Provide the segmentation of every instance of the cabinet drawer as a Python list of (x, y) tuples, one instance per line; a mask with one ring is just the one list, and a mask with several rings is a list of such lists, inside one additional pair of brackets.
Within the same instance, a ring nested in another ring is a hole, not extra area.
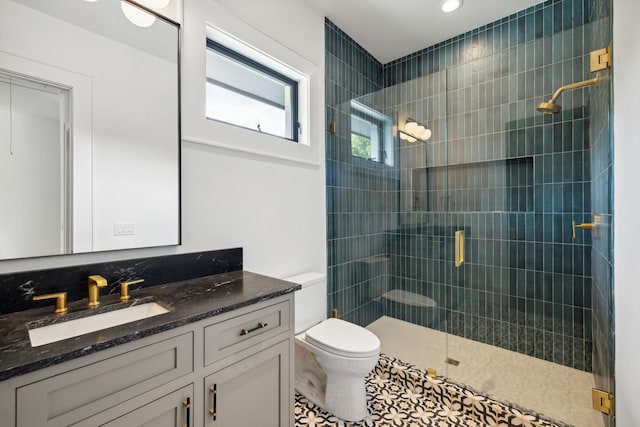
[(17, 426), (65, 426), (77, 422), (193, 371), (193, 333), (187, 333), (88, 365), (21, 387), (17, 389)]
[(211, 325), (204, 328), (204, 364), (208, 365), (237, 352), (250, 347), (264, 340), (289, 330), (290, 326), (290, 309), (289, 300)]

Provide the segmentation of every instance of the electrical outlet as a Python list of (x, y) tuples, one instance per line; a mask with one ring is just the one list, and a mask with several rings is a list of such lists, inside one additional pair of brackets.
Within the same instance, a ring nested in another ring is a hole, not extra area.
[(117, 236), (124, 236), (135, 235), (135, 224), (133, 223), (115, 223), (114, 226), (114, 235)]

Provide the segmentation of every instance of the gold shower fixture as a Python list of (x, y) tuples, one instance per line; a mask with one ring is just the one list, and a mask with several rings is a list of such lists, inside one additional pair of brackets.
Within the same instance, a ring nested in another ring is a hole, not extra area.
[(576, 89), (588, 86), (597, 84), (600, 78), (596, 76), (595, 78), (571, 84), (566, 85), (559, 88), (548, 102), (543, 102), (538, 105), (537, 110), (545, 114), (555, 114), (561, 111), (561, 106), (555, 103), (558, 98), (564, 91)]
[[(537, 106), (537, 110), (545, 114), (555, 114), (561, 111), (561, 105), (556, 104), (556, 100), (564, 91), (571, 90), (598, 84), (599, 80), (598, 75), (595, 78), (576, 83), (566, 85), (559, 88), (548, 102), (541, 103)], [(610, 68), (612, 65), (612, 58), (610, 48), (605, 48), (590, 52), (590, 70), (592, 73)]]

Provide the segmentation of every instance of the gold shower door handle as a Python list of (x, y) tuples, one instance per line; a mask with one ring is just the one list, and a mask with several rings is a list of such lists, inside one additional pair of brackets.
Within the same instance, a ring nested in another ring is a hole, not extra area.
[(454, 255), (455, 259), (455, 267), (457, 268), (461, 267), (464, 262), (464, 240), (465, 236), (463, 230), (459, 230), (455, 232), (455, 251)]

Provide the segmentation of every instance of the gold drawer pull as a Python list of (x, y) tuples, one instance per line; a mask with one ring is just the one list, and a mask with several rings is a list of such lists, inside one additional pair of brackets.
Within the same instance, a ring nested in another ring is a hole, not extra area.
[(257, 326), (251, 329), (242, 329), (240, 333), (241, 336), (248, 335), (248, 334), (257, 330), (265, 328), (265, 327), (269, 324), (260, 322)]
[(186, 424), (183, 425), (183, 427), (190, 427), (190, 411), (192, 406), (190, 401), (190, 397), (186, 397), (188, 398), (182, 402), (183, 407), (186, 409)]
[(213, 417), (213, 421), (217, 421), (217, 384), (212, 385), (214, 386), (210, 386), (209, 390), (212, 396), (212, 404), (213, 408), (208, 411), (211, 416)]

